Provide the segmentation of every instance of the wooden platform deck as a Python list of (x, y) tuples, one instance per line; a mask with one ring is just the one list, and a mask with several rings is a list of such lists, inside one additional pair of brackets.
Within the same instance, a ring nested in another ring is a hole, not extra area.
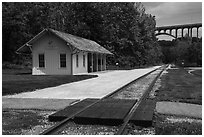
[(76, 115), (74, 119), (75, 122), (81, 124), (92, 124), (109, 125), (118, 125), (122, 123), (125, 117), (128, 113), (132, 107), (136, 102), (136, 100), (132, 100), (116, 99), (107, 99), (105, 100), (104, 100), (95, 104), (84, 111)]
[(156, 101), (154, 100), (148, 99), (141, 102), (141, 103), (134, 113), (131, 119), (130, 118), (130, 122), (134, 123), (135, 125), (147, 127), (152, 126), (152, 122), (153, 118), (154, 110), (156, 106)]
[[(66, 119), (66, 118), (72, 116), (70, 115), (76, 114), (73, 119), (75, 123), (82, 124), (88, 124), (107, 125), (116, 126), (122, 124), (125, 118), (132, 107), (136, 102), (136, 100), (120, 99), (106, 99), (96, 103), (95, 102), (99, 100), (100, 99), (86, 99), (73, 105), (67, 107), (49, 116), (49, 120), (52, 121), (60, 121)], [(144, 126), (147, 127), (152, 125), (152, 121), (155, 107), (157, 103), (153, 100), (148, 99), (143, 101), (142, 101), (134, 113), (130, 121), (136, 125), (140, 126)], [(95, 103), (95, 104), (89, 107), (85, 110), (77, 114), (76, 113), (93, 103)]]
[(72, 115), (78, 112), (89, 105), (99, 100), (100, 99), (93, 99), (89, 98), (84, 100), (83, 100), (73, 105), (67, 107), (51, 115), (50, 114), (48, 118), (49, 120), (50, 121), (59, 121), (63, 120)]

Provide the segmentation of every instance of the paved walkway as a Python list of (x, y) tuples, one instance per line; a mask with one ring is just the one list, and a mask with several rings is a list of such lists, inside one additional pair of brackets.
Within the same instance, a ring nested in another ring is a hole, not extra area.
[(156, 111), (161, 114), (165, 114), (176, 115), (186, 116), (191, 117), (198, 118), (202, 119), (202, 105), (190, 104), (186, 103), (170, 102), (162, 101), (164, 102), (157, 102), (156, 107)]
[(197, 70), (202, 70), (202, 67), (187, 67), (184, 69), (188, 69)]
[(66, 84), (55, 87), (47, 88), (31, 92), (27, 92), (14, 95), (7, 96), (3, 96), (2, 101), (2, 108), (5, 109), (27, 109), (50, 110), (57, 110), (62, 109), (72, 103), (82, 99), (89, 98), (101, 98), (114, 91), (136, 79), (149, 72), (161, 66), (157, 66), (153, 67), (144, 69), (126, 70), (121, 70), (102, 72), (95, 72), (94, 74), (98, 75), (98, 77), (81, 81)]
[(69, 105), (78, 101), (80, 100), (70, 99), (49, 99), (31, 98), (3, 98), (2, 101), (2, 109), (29, 109), (46, 110), (59, 110), (64, 108)]
[(95, 98), (101, 98), (114, 91), (136, 79), (149, 72), (159, 67), (159, 66), (149, 68), (141, 69), (113, 71), (109, 71), (106, 73), (98, 73), (98, 77), (81, 81), (66, 84), (55, 87), (48, 88), (42, 89), (36, 91), (17, 94), (18, 95), (3, 96), (3, 98), (37, 98), (58, 99), (74, 99)]

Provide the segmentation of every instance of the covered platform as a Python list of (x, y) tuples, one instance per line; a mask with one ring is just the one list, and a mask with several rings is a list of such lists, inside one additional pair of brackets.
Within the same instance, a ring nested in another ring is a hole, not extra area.
[(100, 71), (105, 71), (106, 69), (106, 54), (89, 53), (88, 54), (88, 73)]

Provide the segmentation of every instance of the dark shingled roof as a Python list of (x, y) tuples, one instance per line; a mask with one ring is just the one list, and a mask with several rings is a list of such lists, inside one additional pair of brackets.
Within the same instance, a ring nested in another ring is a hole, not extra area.
[(112, 54), (112, 53), (103, 47), (101, 46), (97, 43), (93, 41), (83, 38), (79, 37), (66, 33), (62, 32), (52, 29), (45, 29), (37, 35), (32, 39), (25, 44), (16, 51), (18, 53), (27, 53), (29, 48), (28, 48), (30, 44), (31, 44), (39, 38), (48, 31), (52, 33), (60, 38), (66, 42), (70, 45), (71, 45), (75, 48), (82, 51), (98, 53), (105, 54)]

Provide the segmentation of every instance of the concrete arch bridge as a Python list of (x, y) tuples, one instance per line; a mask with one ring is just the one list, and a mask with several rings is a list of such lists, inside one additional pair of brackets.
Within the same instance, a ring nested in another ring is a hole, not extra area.
[[(188, 24), (178, 25), (166, 26), (156, 27), (155, 34), (156, 36), (163, 35), (167, 35), (172, 37), (176, 39), (178, 38), (178, 30), (181, 30), (181, 37), (184, 37), (184, 30), (187, 29), (187, 33), (189, 37), (193, 37), (193, 29), (194, 29), (198, 30), (196, 32), (196, 36), (198, 39), (198, 34), (199, 28), (203, 27), (202, 26), (202, 23), (197, 23), (193, 24)], [(174, 30), (174, 34), (173, 32)]]

